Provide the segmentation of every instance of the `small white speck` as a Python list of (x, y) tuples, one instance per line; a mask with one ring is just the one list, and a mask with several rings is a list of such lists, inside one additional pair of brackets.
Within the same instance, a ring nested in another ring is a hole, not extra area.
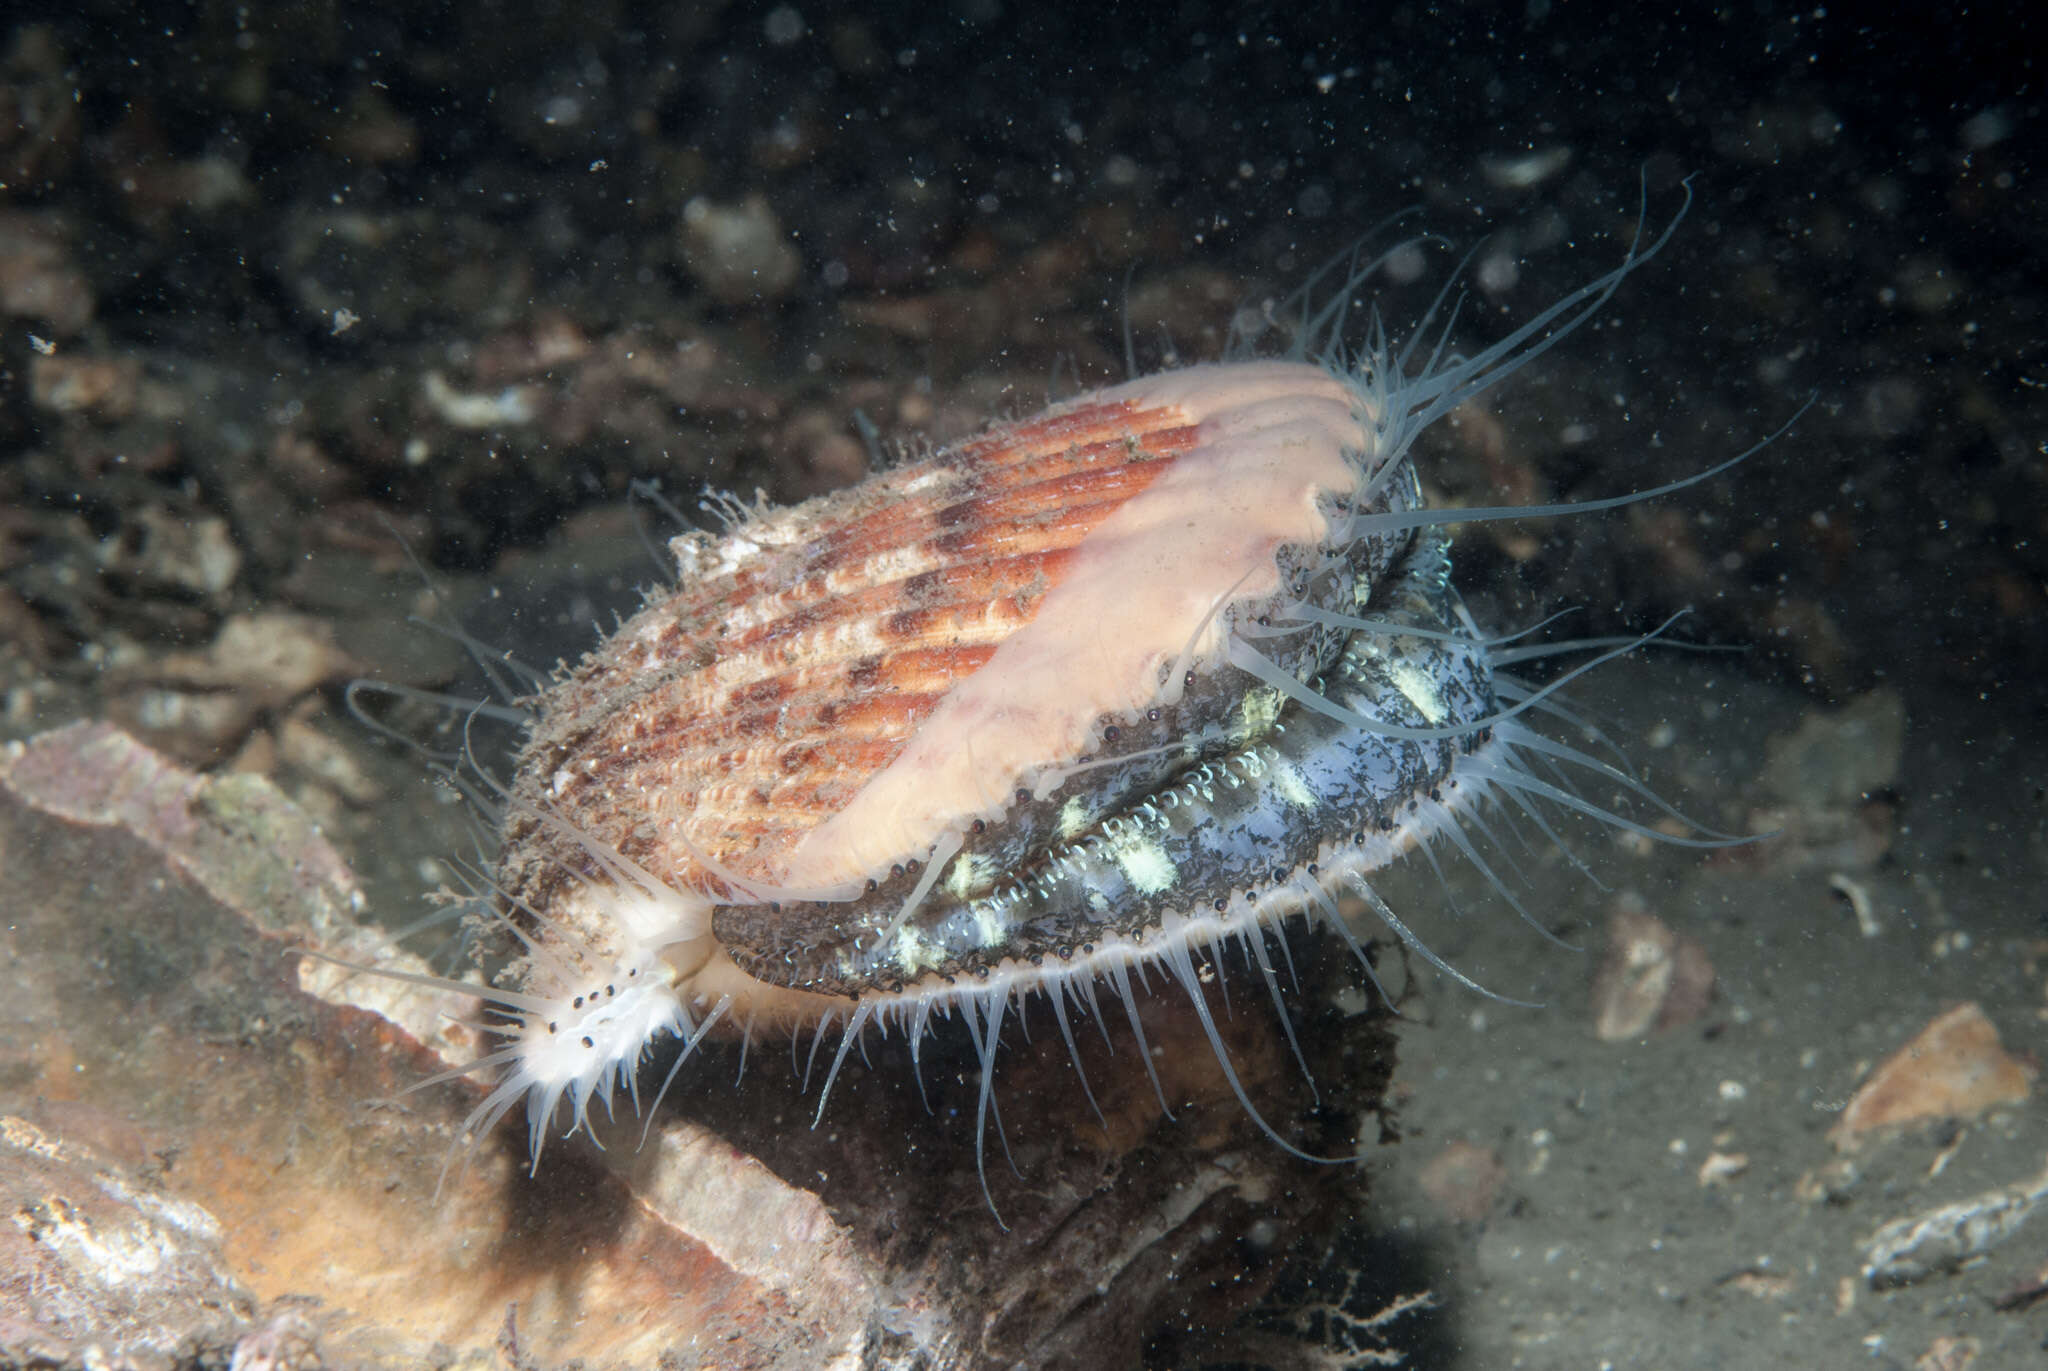
[(1497, 187), (1510, 190), (1526, 190), (1541, 184), (1563, 170), (1573, 158), (1569, 147), (1553, 147), (1516, 156), (1490, 157), (1482, 160), (1481, 169), (1488, 182)]

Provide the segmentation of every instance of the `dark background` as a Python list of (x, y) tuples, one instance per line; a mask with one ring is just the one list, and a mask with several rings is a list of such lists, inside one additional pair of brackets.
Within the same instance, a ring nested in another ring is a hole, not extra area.
[[(1700, 636), (1761, 643), (1771, 668), (1837, 693), (1901, 669), (2001, 696), (2039, 676), (2043, 595), (2040, 100), (2022, 11), (1908, 31), (1810, 7), (1746, 6), (1622, 19), (1591, 7), (1532, 5), (1518, 15), (1418, 6), (1028, 8), (969, 0), (900, 9), (738, 5), (28, 5), (12, 21), (9, 211), (53, 215), (91, 297), (90, 343), (167, 368), (194, 359), (299, 401), (287, 427), (320, 447), (321, 481), (274, 480), (284, 507), (235, 509), (249, 596), (270, 594), (319, 525), (383, 503), (438, 567), (485, 570), (639, 474), (798, 493), (816, 484), (760, 414), (713, 412), (663, 445), (643, 433), (565, 441), (521, 435), (409, 472), (376, 442), (403, 425), (415, 372), (536, 314), (560, 311), (590, 336), (642, 325), (718, 338), (725, 380), (780, 416), (813, 405), (846, 429), (851, 384), (909, 374), (940, 391), (968, 375), (1120, 362), (1120, 327), (1192, 269), (1223, 274), (1245, 302), (1269, 298), (1396, 209), (1465, 247), (1500, 229), (1518, 277), (1465, 311), (1470, 339), (1497, 333), (1610, 261), (1641, 182), (1660, 221), (1689, 175), (1698, 201), (1664, 261), (1629, 285), (1604, 336), (1574, 344), (1571, 381), (1627, 395), (1633, 429), (1566, 452), (1539, 435), (1518, 455), (1554, 495), (1605, 493), (1697, 469), (1778, 426), (1810, 391), (1820, 400), (1794, 434), (1709, 500), (1725, 517), (1695, 535), (1704, 573), (1679, 579), (1644, 542), (1588, 552), (1596, 531), (1563, 529), (1514, 570), (1537, 601), (1563, 592), (1599, 618), (1637, 622), (1693, 603)], [(23, 331), (12, 331), (0, 495), (30, 516), (7, 561), (54, 555), (34, 513), (81, 509), (102, 538), (153, 495), (81, 478), (77, 438), (23, 395)], [(709, 300), (676, 261), (675, 229), (690, 199), (730, 203), (760, 193), (801, 257), (798, 278), (766, 300)], [(230, 493), (253, 474), (187, 414), (151, 479)], [(1199, 358), (1230, 315), (1227, 300), (1184, 302), (1196, 335), (1134, 317), (1143, 365), (1168, 348)], [(848, 306), (958, 296), (964, 305), (918, 339), (860, 327)], [(23, 595), (65, 640), (92, 638), (92, 613), (28, 586)], [(1519, 189), (1486, 169), (1534, 150), (1568, 157), (1561, 170)], [(337, 251), (328, 217), (372, 220), (376, 244)], [(362, 322), (335, 335), (327, 305), (351, 301)]]
[[(1989, 812), (2038, 845), (2045, 805), (2037, 767), (2048, 700), (2048, 281), (2040, 22), (2016, 5), (1905, 28), (1844, 6), (1737, 5), (1643, 16), (1597, 6), (1034, 6), (979, 0), (925, 6), (15, 4), (0, 42), (0, 737), (109, 714), (192, 762), (275, 770), (359, 857), (376, 850), (417, 890), (407, 850), (461, 851), (461, 836), (414, 832), (287, 738), (307, 718), (346, 738), (338, 690), (352, 674), (444, 688), (460, 654), (393, 629), (418, 607), (422, 570), (485, 638), (545, 667), (654, 574), (621, 507), (635, 481), (656, 479), (687, 515), (705, 488), (797, 498), (859, 476), (869, 421), (891, 442), (946, 441), (1061, 391), (1122, 376), (1127, 325), (1140, 368), (1212, 357), (1323, 263), (1400, 210), (1453, 245), (1375, 297), (1398, 329), (1473, 250), (1458, 338), (1479, 347), (1620, 260), (1643, 205), (1654, 232), (1694, 198), (1670, 245), (1585, 329), (1428, 443), (1422, 468), (1436, 498), (1483, 504), (1598, 498), (1703, 472), (1808, 408), (1794, 429), (1737, 471), (1650, 507), (1461, 535), (1460, 580), (1487, 623), (1527, 622), (1569, 603), (1575, 632), (1641, 631), (1686, 608), (1677, 631), (1824, 705), (1894, 685), (1911, 721), (1940, 720), (1889, 796), (1911, 828), (1963, 832)], [(241, 706), (166, 722), (137, 703), (136, 684), (193, 683), (189, 661), (237, 617), (281, 610), (330, 628), (345, 651), (295, 694), (202, 678)], [(754, 198), (758, 240), (794, 264), (787, 277), (736, 291), (691, 257), (691, 206), (728, 210)], [(428, 380), (482, 402), (525, 387), (538, 416), (467, 425), (429, 395)], [(2020, 881), (1999, 917), (2039, 936), (2041, 893)], [(1990, 754), (2007, 758), (1995, 796), (1972, 788)]]

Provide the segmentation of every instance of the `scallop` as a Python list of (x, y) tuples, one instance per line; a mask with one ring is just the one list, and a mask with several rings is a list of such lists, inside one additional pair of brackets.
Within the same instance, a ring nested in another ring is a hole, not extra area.
[[(1378, 330), (1360, 351), (1188, 367), (1091, 392), (793, 508), (732, 507), (727, 527), (674, 540), (675, 580), (532, 702), (529, 734), (503, 805), (505, 841), (493, 887), (528, 951), (497, 1000), (512, 1020), (502, 1080), (472, 1122), (485, 1128), (525, 1098), (536, 1148), (566, 1099), (573, 1128), (667, 1036), (694, 1047), (706, 1034), (841, 1030), (831, 1074), (869, 1027), (902, 1028), (915, 1049), (935, 1015), (964, 1015), (982, 1059), (983, 1112), (1003, 1018), (1025, 995), (1045, 994), (1057, 1018), (1097, 1011), (1098, 983), (1130, 1005), (1134, 970), (1179, 981), (1231, 1075), (1198, 985), (1201, 961), (1235, 943), (1281, 1001), (1264, 936), (1299, 915), (1333, 930), (1372, 968), (1338, 897), (1354, 897), (1432, 962), (1370, 878), (1417, 846), (1451, 848), (1481, 867), (1488, 811), (1577, 811), (1655, 836), (1655, 831), (1582, 800), (1563, 777), (1573, 768), (1642, 794), (1626, 773), (1536, 731), (1526, 720), (1547, 694), (1503, 675), (1500, 645), (1476, 628), (1451, 585), (1446, 523), (1553, 510), (1426, 510), (1410, 453), (1418, 432), (1568, 335), (1663, 243), (1660, 237), (1478, 355), (1391, 345)], [(1680, 484), (1570, 508), (1603, 508), (1676, 489)]]
[[(1345, 384), (1317, 366), (1279, 363), (1193, 368), (1095, 394), (832, 495), (675, 541), (681, 576), (545, 697), (521, 771), (504, 883), (537, 909), (597, 874), (589, 856), (563, 852), (569, 830), (602, 843), (667, 886), (709, 900), (719, 949), (765, 983), (853, 996), (928, 973), (986, 972), (1008, 958), (1091, 941), (1087, 908), (1070, 924), (988, 916), (970, 940), (929, 937), (938, 911), (981, 902), (1048, 868), (1058, 852), (1182, 772), (1266, 737), (1279, 720), (1271, 690), (1227, 660), (1241, 627), (1264, 626), (1261, 652), (1294, 679), (1312, 683), (1331, 667), (1349, 633), (1302, 612), (1356, 613), (1404, 556), (1413, 531), (1371, 532), (1364, 516), (1413, 508), (1413, 472), (1384, 470)], [(1178, 884), (1170, 870), (1137, 876), (1146, 887)]]

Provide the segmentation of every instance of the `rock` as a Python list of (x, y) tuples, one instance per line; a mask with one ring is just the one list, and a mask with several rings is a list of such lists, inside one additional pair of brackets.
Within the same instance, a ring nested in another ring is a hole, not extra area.
[(337, 647), (332, 627), (321, 618), (284, 611), (267, 611), (230, 616), (205, 652), (168, 654), (146, 668), (152, 679), (204, 689), (247, 691), (269, 708), (283, 704), (320, 685), (342, 682), (356, 673), (357, 665)]
[(1507, 1177), (1506, 1169), (1498, 1154), (1491, 1149), (1461, 1141), (1454, 1141), (1446, 1146), (1422, 1171), (1419, 1180), (1421, 1186), (1447, 1217), (1460, 1222), (1475, 1222), (1486, 1217), (1494, 1208)]
[(1901, 763), (1907, 721), (1903, 702), (1897, 690), (1882, 689), (1863, 694), (1838, 711), (1814, 711), (1794, 733), (1773, 738), (1768, 746), (1769, 757), (1757, 784), (1775, 803), (1799, 811), (1849, 810), (1894, 784)]
[[(1003, 1141), (991, 1127), (984, 1160), (1001, 1223), (984, 1202), (973, 1123), (979, 1091), (973, 1048), (943, 1033), (925, 1042), (920, 1086), (896, 1042), (872, 1041), (873, 1070), (851, 1059), (817, 1128), (817, 1099), (767, 1052), (734, 1088), (738, 1053), (702, 1049), (646, 1129), (624, 1109), (603, 1143), (555, 1144), (532, 1175), (516, 1122), (466, 1151), (454, 1149), (484, 1088), (466, 1071), (430, 1089), (414, 1088), (475, 1056), (477, 1002), (458, 987), (365, 974), (300, 949), (400, 973), (425, 969), (360, 919), (355, 879), (307, 819), (258, 776), (194, 777), (105, 725), (76, 725), (0, 752), (0, 929), (0, 1114), (26, 1119), (57, 1147), (157, 1161), (151, 1194), (211, 1216), (225, 1260), (208, 1267), (214, 1296), (179, 1287), (161, 1326), (197, 1329), (190, 1359), (273, 1363), (403, 1367), (508, 1360), (523, 1368), (703, 1365), (761, 1368), (1128, 1365), (1154, 1331), (1222, 1325), (1259, 1298), (1281, 1268), (1245, 1248), (1283, 1254), (1354, 1207), (1362, 1172), (1297, 1161), (1262, 1137), (1219, 1074), (1187, 1007), (1166, 996), (1138, 1000), (1175, 1117), (1166, 1119), (1127, 1036), (1116, 1053), (1092, 1030), (1079, 1052), (1107, 1117), (1094, 1127), (1065, 1045), (1048, 1027), (1005, 1044), (995, 1080)], [(1383, 1017), (1320, 1009), (1344, 968), (1300, 946), (1299, 1035), (1324, 1092), (1314, 1101), (1264, 1005), (1214, 1006), (1240, 1078), (1266, 1116), (1313, 1152), (1348, 1150), (1391, 1065)], [(140, 1305), (59, 1327), (40, 1314), (0, 1331), (11, 1345), (69, 1348), (113, 1330)]]
[(2004, 1050), (1997, 1030), (1976, 1002), (1962, 1003), (1934, 1018), (1919, 1034), (1880, 1064), (1858, 1089), (1827, 1136), (1839, 1151), (1853, 1151), (1875, 1133), (1910, 1124), (1943, 1118), (1972, 1119), (1999, 1105), (2022, 1102), (2029, 1096), (2035, 1068)]
[(1982, 1353), (1982, 1340), (1974, 1336), (1965, 1335), (1961, 1336), (1944, 1334), (1933, 1338), (1927, 1349), (1914, 1362), (1912, 1371), (1969, 1371)]
[(115, 423), (134, 415), (141, 388), (141, 364), (134, 359), (83, 355), (71, 356), (50, 355), (33, 358), (29, 391), (37, 407), (65, 415), (79, 415), (99, 423)]
[(1909, 1284), (1939, 1272), (1952, 1271), (2007, 1241), (2031, 1216), (2048, 1192), (2048, 1169), (2031, 1178), (1988, 1191), (1962, 1201), (1941, 1205), (1887, 1223), (1862, 1244), (1859, 1254), (1864, 1276), (1874, 1288), (1884, 1288)]
[(803, 262), (765, 197), (755, 192), (736, 205), (717, 203), (702, 197), (690, 199), (681, 215), (680, 249), (683, 265), (696, 284), (719, 303), (734, 306), (772, 302), (786, 296), (798, 280)]
[(241, 572), (242, 556), (226, 519), (217, 515), (183, 513), (164, 506), (149, 506), (137, 512), (131, 534), (103, 544), (102, 559), (112, 574), (131, 580), (146, 589), (218, 598), (233, 585)]
[(1696, 939), (1676, 933), (1644, 908), (1639, 897), (1624, 895), (1610, 911), (1606, 949), (1593, 978), (1592, 998), (1595, 1034), (1604, 1041), (1627, 1041), (1687, 1023), (1701, 1016), (1711, 999), (1716, 974), (1704, 946)]
[[(383, 789), (368, 773), (353, 752), (314, 724), (306, 715), (310, 712), (301, 708), (284, 719), (276, 728), (276, 746), (281, 760), (354, 805), (369, 806), (384, 798)], [(309, 700), (307, 705), (318, 706), (319, 700)]]
[(59, 1140), (20, 1116), (0, 1116), (0, 1209), (12, 1222), (0, 1225), (0, 1364), (23, 1365), (102, 1362), (168, 1368), (236, 1339), (247, 1326), (256, 1303), (224, 1261), (221, 1224), (201, 1206), (166, 1193), (159, 1185), (81, 1142)]
[(420, 137), (416, 122), (395, 107), (374, 84), (357, 89), (345, 108), (334, 116), (324, 135), (331, 152), (355, 166), (411, 165), (419, 159)]
[[(12, 195), (46, 192), (62, 179), (76, 161), (83, 123), (77, 84), (69, 56), (62, 50), (55, 25), (22, 23), (13, 30), (11, 47), (0, 65), (0, 179)], [(7, 261), (10, 253), (0, 247), (0, 264)]]
[(498, 227), (478, 218), (420, 210), (374, 213), (348, 208), (302, 209), (282, 219), (266, 266), (310, 333), (373, 347), (438, 324), (458, 323), (466, 327), (506, 322), (517, 316), (531, 301), (534, 278), (529, 260)]
[(1860, 696), (1838, 711), (1815, 711), (1793, 732), (1773, 738), (1768, 745), (1769, 759), (1756, 784), (1762, 803), (1749, 814), (1750, 831), (1767, 835), (1748, 859), (1782, 870), (1825, 868), (1859, 870), (1874, 866), (1890, 849), (1896, 837), (1896, 804), (1891, 792), (1901, 764), (1907, 720), (1901, 698), (1895, 690), (1879, 689)]
[(281, 610), (229, 616), (205, 651), (168, 653), (125, 662), (108, 672), (114, 690), (108, 708), (122, 722), (183, 759), (201, 763), (218, 760), (240, 746), (264, 716), (278, 712), (315, 689), (344, 681), (358, 674), (358, 663), (338, 647), (332, 625), (322, 619)]
[(73, 262), (67, 224), (55, 216), (9, 211), (0, 213), (0, 317), (34, 320), (60, 338), (76, 335), (93, 317), (95, 302), (89, 282)]
[(851, 486), (869, 473), (869, 454), (849, 430), (849, 425), (820, 408), (801, 410), (777, 430), (768, 446), (779, 470), (791, 473), (784, 492), (791, 498), (804, 498)]

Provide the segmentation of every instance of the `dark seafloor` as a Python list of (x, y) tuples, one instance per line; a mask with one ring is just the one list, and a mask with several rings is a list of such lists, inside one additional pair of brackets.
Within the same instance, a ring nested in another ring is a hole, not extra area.
[[(1452, 964), (1537, 1011), (1484, 1000), (1416, 969), (1396, 1032), (1399, 1137), (1370, 1163), (1358, 1212), (1236, 1333), (1157, 1342), (1158, 1364), (1432, 1367), (2024, 1367), (2048, 1362), (2048, 1224), (2024, 1226), (2048, 1152), (2038, 1096), (1836, 1151), (1828, 1131), (1868, 1070), (1952, 1004), (1976, 1002), (2027, 1074), (2048, 1024), (2048, 370), (2040, 23), (2016, 7), (1917, 30), (1827, 7), (1733, 6), (1644, 17), (1539, 3), (1509, 14), (1420, 6), (1036, 8), (979, 0), (933, 5), (13, 5), (0, 31), (0, 737), (108, 719), (194, 769), (267, 774), (313, 816), (361, 876), (372, 913), (402, 925), (469, 839), (461, 811), (343, 709), (351, 678), (479, 691), (459, 648), (406, 618), (433, 612), (409, 547), (467, 629), (543, 665), (573, 654), (654, 572), (625, 501), (647, 479), (690, 509), (703, 487), (797, 498), (859, 477), (869, 421), (887, 438), (949, 440), (1070, 386), (1120, 376), (1128, 320), (1140, 366), (1206, 358), (1363, 231), (1404, 207), (1473, 257), (1461, 336), (1491, 339), (1620, 258), (1644, 186), (1654, 227), (1696, 196), (1672, 243), (1581, 333), (1424, 443), (1433, 498), (1479, 504), (1600, 497), (1702, 471), (1810, 407), (1793, 430), (1733, 474), (1620, 514), (1470, 530), (1458, 540), (1460, 579), (1483, 622), (1522, 623), (1570, 603), (1572, 633), (1640, 631), (1685, 608), (1674, 637), (1741, 652), (1651, 652), (1594, 675), (1575, 695), (1678, 807), (1713, 828), (1781, 836), (1716, 854), (1579, 835), (1602, 890), (1547, 853), (1525, 859), (1529, 912), (1581, 952), (1550, 946), (1455, 866), (1456, 918), (1427, 869), (1389, 889)], [(1665, 1030), (1600, 1040), (1595, 969), (1614, 908), (1643, 909), (1697, 944), (1718, 977), (1711, 1002)], [(1863, 1244), (1885, 1223), (2004, 1188), (1995, 1239), (1889, 1283), (1866, 1280)], [(1456, 253), (1381, 300), (1393, 323), (1416, 316)], [(38, 1077), (30, 1042), (0, 1046), (0, 1099)], [(37, 952), (9, 935), (8, 975), (33, 979)]]

